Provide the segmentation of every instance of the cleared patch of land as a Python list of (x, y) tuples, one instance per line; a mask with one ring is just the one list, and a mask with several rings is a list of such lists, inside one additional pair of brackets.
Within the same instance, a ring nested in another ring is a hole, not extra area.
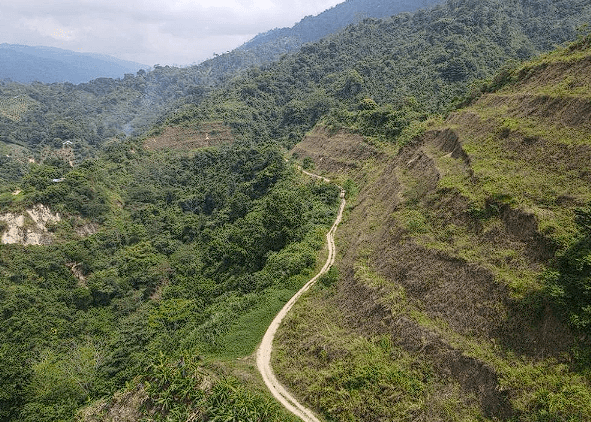
[(202, 123), (197, 127), (186, 127), (182, 126), (166, 127), (163, 132), (155, 136), (149, 137), (144, 144), (145, 148), (152, 150), (171, 148), (172, 149), (190, 150), (210, 146), (233, 142), (234, 138), (229, 128), (220, 122), (210, 122), (208, 123)]

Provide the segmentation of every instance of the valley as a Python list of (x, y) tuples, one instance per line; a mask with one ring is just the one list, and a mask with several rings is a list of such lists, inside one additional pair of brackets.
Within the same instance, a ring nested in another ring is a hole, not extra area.
[[(0, 362), (0, 420), (10, 422), (187, 421), (591, 421), (591, 37), (585, 24), (591, 21), (591, 6), (587, 0), (486, 0), (410, 1), (350, 0), (316, 17), (307, 17), (295, 26), (262, 33), (243, 47), (191, 68), (160, 67), (118, 79), (98, 78), (82, 85), (0, 82)], [(354, 17), (362, 7), (372, 9), (373, 17)]]
[[(344, 209), (346, 205), (345, 196), (346, 192), (341, 188), (340, 196), (341, 200), (338, 213), (336, 217), (335, 221), (326, 236), (328, 251), (328, 256), (324, 265), (318, 274), (311, 279), (292, 297), (275, 317), (266, 332), (257, 351), (257, 367), (265, 383), (275, 398), (277, 398), (281, 404), (303, 420), (307, 422), (318, 422), (318, 420), (311, 411), (303, 406), (278, 382), (276, 377), (270, 364), (273, 347), (273, 343), (276, 332), (282, 321), (289, 312), (298, 299), (317, 283), (317, 281), (329, 271), (334, 263), (336, 255), (334, 240), (334, 234), (341, 220)], [(312, 173), (302, 170), (305, 174), (311, 177), (320, 179), (329, 184), (330, 180)]]

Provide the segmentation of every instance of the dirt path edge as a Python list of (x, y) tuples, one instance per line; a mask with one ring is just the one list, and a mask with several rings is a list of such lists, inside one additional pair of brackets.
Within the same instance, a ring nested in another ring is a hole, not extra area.
[[(340, 195), (341, 201), (337, 216), (331, 228), (327, 234), (328, 256), (323, 268), (296, 293), (285, 305), (275, 317), (268, 328), (256, 353), (256, 359), (257, 367), (265, 383), (275, 398), (287, 409), (305, 422), (320, 422), (313, 412), (297, 401), (277, 379), (271, 366), (272, 344), (277, 330), (284, 318), (298, 299), (316, 283), (320, 277), (328, 271), (334, 263), (336, 254), (336, 250), (334, 240), (334, 235), (342, 217), (346, 202), (344, 189), (341, 186), (341, 191)], [(327, 178), (302, 170), (306, 174), (312, 177), (320, 179), (326, 182), (331, 182)]]

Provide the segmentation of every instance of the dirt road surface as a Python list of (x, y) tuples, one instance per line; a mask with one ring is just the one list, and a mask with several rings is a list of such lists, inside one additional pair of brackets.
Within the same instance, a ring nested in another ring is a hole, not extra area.
[[(306, 422), (321, 422), (311, 410), (307, 408), (297, 401), (277, 379), (273, 371), (270, 363), (272, 350), (272, 345), (275, 334), (282, 321), (297, 300), (316, 283), (319, 278), (330, 269), (335, 260), (336, 252), (334, 240), (334, 235), (339, 224), (342, 218), (342, 214), (346, 203), (345, 198), (345, 192), (341, 187), (341, 201), (339, 210), (334, 223), (326, 236), (328, 247), (328, 255), (327, 260), (323, 267), (317, 275), (306, 283), (286, 304), (276, 316), (267, 330), (257, 351), (256, 356), (257, 367), (265, 383), (273, 395), (283, 406)], [(301, 170), (308, 175), (329, 182), (329, 179)]]

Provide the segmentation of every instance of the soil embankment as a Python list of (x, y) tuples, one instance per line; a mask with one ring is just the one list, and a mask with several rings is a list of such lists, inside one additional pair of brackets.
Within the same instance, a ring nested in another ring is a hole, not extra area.
[(42, 204), (38, 204), (22, 213), (15, 214), (11, 213), (0, 215), (0, 221), (4, 222), (5, 228), (1, 240), (3, 244), (41, 245), (51, 243), (53, 237), (46, 226), (61, 221), (60, 215), (52, 212)]

